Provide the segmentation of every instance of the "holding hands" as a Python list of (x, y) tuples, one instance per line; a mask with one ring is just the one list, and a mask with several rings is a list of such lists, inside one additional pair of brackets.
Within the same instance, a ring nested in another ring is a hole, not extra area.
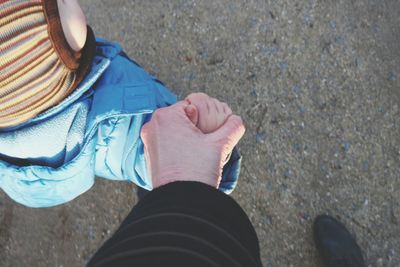
[(176, 181), (196, 181), (205, 183), (217, 189), (220, 183), (224, 161), (245, 133), (245, 128), (240, 117), (232, 114), (231, 109), (225, 104), (204, 94), (196, 93), (188, 96), (185, 101), (181, 101), (172, 106), (156, 110), (151, 120), (142, 129), (141, 136), (144, 144), (149, 173), (152, 179), (154, 188)]

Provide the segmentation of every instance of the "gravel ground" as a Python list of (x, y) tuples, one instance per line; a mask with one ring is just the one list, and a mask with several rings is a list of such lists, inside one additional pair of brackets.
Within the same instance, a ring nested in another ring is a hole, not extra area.
[[(262, 258), (265, 266), (321, 266), (312, 242), (311, 227), (313, 218), (320, 213), (331, 214), (341, 219), (357, 237), (369, 266), (400, 266), (400, 96), (400, 0), (329, 1), (325, 0), (203, 0), (138, 1), (130, 0), (81, 0), (90, 23), (97, 35), (121, 43), (128, 54), (164, 82), (181, 97), (195, 91), (202, 91), (229, 103), (245, 120), (248, 131), (240, 145), (244, 160), (240, 183), (233, 195), (250, 217), (259, 235)], [(28, 209), (15, 204), (0, 191), (0, 266), (10, 267), (29, 266), (82, 267), (105, 239), (109, 237), (136, 202), (135, 185), (121, 182), (110, 182), (99, 179), (92, 190), (66, 205), (49, 209)]]

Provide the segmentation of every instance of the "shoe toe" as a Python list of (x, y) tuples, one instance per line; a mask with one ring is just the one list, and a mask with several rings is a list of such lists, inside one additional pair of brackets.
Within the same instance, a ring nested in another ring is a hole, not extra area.
[(320, 215), (315, 219), (313, 227), (314, 239), (317, 248), (321, 255), (328, 264), (328, 266), (344, 266), (342, 265), (337, 265), (331, 263), (335, 262), (348, 262), (350, 266), (365, 266), (360, 249), (355, 240), (345, 226), (334, 218), (327, 215)]

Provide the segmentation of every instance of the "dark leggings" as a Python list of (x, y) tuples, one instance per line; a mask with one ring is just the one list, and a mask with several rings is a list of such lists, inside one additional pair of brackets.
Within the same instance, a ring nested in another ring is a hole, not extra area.
[(172, 267), (186, 266), (190, 267), (227, 266), (231, 267), (238, 266), (248, 267), (257, 266), (262, 266), (259, 253), (259, 243), (254, 229), (247, 216), (237, 203), (230, 197), (209, 186), (194, 182), (175, 182), (152, 191), (136, 205), (113, 236), (101, 247), (88, 264), (89, 267), (110, 266), (155, 266)]

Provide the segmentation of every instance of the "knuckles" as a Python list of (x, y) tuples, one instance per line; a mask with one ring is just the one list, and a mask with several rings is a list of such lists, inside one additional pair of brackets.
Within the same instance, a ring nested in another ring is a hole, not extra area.
[(154, 111), (152, 115), (152, 119), (150, 120), (159, 120), (163, 115), (163, 111), (162, 109), (158, 109)]
[(140, 135), (142, 140), (145, 141), (146, 139), (146, 142), (149, 134), (149, 123), (146, 123), (141, 129)]

